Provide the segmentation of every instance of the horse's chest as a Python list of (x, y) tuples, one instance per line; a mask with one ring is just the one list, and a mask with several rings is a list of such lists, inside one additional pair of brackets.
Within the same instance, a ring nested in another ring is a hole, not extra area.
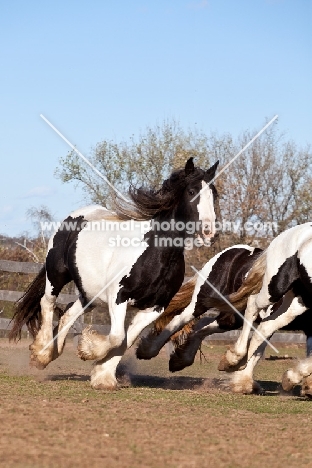
[(144, 309), (157, 306), (160, 309), (167, 306), (174, 295), (179, 289), (183, 281), (185, 268), (183, 251), (179, 249), (172, 249), (165, 251), (154, 248), (155, 249), (148, 248), (137, 260), (132, 267), (128, 276), (124, 276), (120, 282), (120, 289), (117, 296), (116, 304), (131, 300), (137, 308)]

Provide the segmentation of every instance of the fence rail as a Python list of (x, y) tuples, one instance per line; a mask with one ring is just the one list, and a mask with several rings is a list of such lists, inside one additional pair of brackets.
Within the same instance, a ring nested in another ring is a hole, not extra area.
[[(12, 261), (6, 260), (0, 260), (0, 271), (8, 272), (13, 273), (28, 273), (36, 274), (40, 271), (43, 266), (43, 263), (21, 262)], [(16, 291), (0, 290), (0, 300), (4, 301), (15, 302), (23, 296), (24, 292)], [(76, 300), (78, 296), (77, 294), (60, 294), (57, 299), (57, 304), (67, 304)]]
[(39, 272), (43, 266), (43, 263), (23, 262), (12, 261), (6, 260), (0, 260), (0, 271), (8, 272), (21, 273), (39, 273)]
[[(0, 271), (11, 273), (38, 274), (44, 265), (43, 263), (23, 262), (4, 260), (0, 260)], [(24, 295), (24, 291), (0, 290), (0, 301), (16, 302)], [(67, 305), (68, 303), (76, 301), (78, 294), (60, 294), (57, 299), (57, 303), (61, 305)], [(70, 329), (68, 332), (75, 335), (81, 333), (83, 325), (83, 317), (80, 317), (74, 325)], [(6, 333), (12, 326), (10, 319), (0, 318), (0, 330)], [(26, 326), (24, 326), (23, 331), (27, 332)], [(105, 330), (101, 330), (102, 334)]]
[[(0, 290), (0, 300), (5, 301), (11, 302), (15, 302), (21, 298), (25, 292), (15, 291)], [(57, 299), (57, 303), (60, 304), (65, 305), (76, 300), (78, 297), (78, 295), (72, 294), (60, 294)]]
[[(0, 260), (0, 271), (15, 273), (30, 273), (37, 274), (43, 266), (43, 263), (20, 262), (5, 260)], [(306, 339), (305, 335), (302, 333), (275, 333), (272, 339), (273, 342), (284, 343), (305, 343)], [(212, 335), (206, 338), (205, 341), (233, 341), (237, 339), (239, 332), (237, 329), (226, 333)], [(16, 291), (0, 290), (0, 300), (3, 301), (15, 302), (23, 296), (24, 292)], [(60, 294), (57, 299), (57, 303), (62, 304), (67, 304), (74, 301), (78, 298), (78, 294)], [(71, 327), (70, 332), (76, 334), (80, 333), (83, 326), (83, 316)], [(8, 330), (11, 328), (10, 319), (0, 318), (0, 330)], [(93, 325), (94, 329), (101, 333), (107, 333), (110, 327), (106, 325)], [(26, 331), (26, 327), (22, 328)]]

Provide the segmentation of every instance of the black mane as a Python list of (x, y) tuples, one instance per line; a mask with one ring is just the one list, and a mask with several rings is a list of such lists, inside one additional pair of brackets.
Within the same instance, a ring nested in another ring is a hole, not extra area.
[[(115, 201), (115, 206), (118, 216), (124, 219), (130, 219), (145, 220), (150, 219), (161, 214), (170, 212), (177, 206), (187, 185), (194, 182), (204, 180), (205, 175), (205, 171), (199, 168), (195, 168), (191, 174), (185, 175), (185, 168), (174, 171), (169, 178), (164, 181), (160, 189), (130, 186), (129, 193), (131, 200), (128, 205), (121, 198), (116, 196)], [(214, 196), (216, 192), (215, 187), (211, 184)]]

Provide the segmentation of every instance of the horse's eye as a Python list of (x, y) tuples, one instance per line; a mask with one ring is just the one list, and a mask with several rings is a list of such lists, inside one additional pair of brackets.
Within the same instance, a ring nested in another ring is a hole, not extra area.
[(189, 195), (191, 196), (195, 195), (195, 190), (191, 189), (189, 191)]

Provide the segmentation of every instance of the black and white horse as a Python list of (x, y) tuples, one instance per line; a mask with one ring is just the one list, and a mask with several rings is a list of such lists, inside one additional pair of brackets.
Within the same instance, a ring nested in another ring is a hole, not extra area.
[[(241, 333), (234, 346), (226, 352), (224, 359), (226, 366), (235, 368), (246, 359), (247, 363), (242, 370), (234, 372), (232, 382), (234, 391), (245, 393), (250, 393), (258, 389), (258, 385), (253, 379), (253, 371), (265, 348), (267, 341), (277, 330), (290, 324), (306, 312), (311, 314), (312, 302), (312, 223), (306, 223), (294, 227), (285, 231), (274, 239), (266, 250), (255, 262), (248, 275), (236, 293), (230, 294), (229, 299), (233, 306), (241, 311), (245, 309), (245, 319)], [(302, 394), (312, 395), (312, 357), (303, 360), (296, 368), (287, 371), (283, 376), (282, 385), (285, 390), (289, 390), (295, 385), (300, 383), (304, 380), (302, 387)], [(259, 333), (254, 333), (248, 348), (248, 340), (251, 326), (260, 314), (274, 304), (277, 305), (271, 311), (261, 322), (257, 329)], [(218, 306), (227, 311), (227, 305), (223, 302), (213, 298), (207, 301), (210, 307)]]
[[(119, 202), (117, 214), (98, 206), (87, 207), (72, 213), (50, 239), (45, 265), (17, 305), (10, 339), (17, 339), (25, 323), (35, 339), (31, 347), (31, 362), (39, 368), (43, 368), (62, 353), (68, 326), (85, 311), (87, 306), (105, 302), (109, 307), (111, 326), (109, 336), (102, 336), (89, 329), (84, 330), (78, 350), (79, 356), (85, 360), (96, 360), (91, 376), (92, 388), (115, 388), (117, 384), (115, 370), (127, 347), (131, 346), (141, 331), (158, 317), (181, 286), (184, 276), (184, 249), (189, 235), (196, 234), (201, 243), (209, 244), (215, 233), (214, 228), (215, 216), (214, 203), (216, 192), (212, 182), (218, 163), (206, 171), (195, 167), (191, 157), (183, 169), (173, 172), (159, 190), (139, 188), (130, 190), (132, 205)], [(62, 316), (54, 333), (52, 323), (56, 300), (63, 287), (73, 279), (80, 294), (79, 298)], [(125, 316), (128, 302), (140, 309), (125, 332)]]
[[(223, 312), (220, 310), (213, 323), (207, 323), (209, 319), (204, 317), (197, 321), (193, 321), (187, 326), (171, 338), (171, 342), (173, 346), (173, 350), (170, 356), (169, 367), (169, 371), (174, 372), (179, 371), (193, 364), (196, 354), (205, 338), (216, 333), (223, 333), (227, 331), (240, 329), (244, 320), (233, 311)], [(301, 315), (295, 317), (293, 321), (280, 329), (284, 331), (301, 331), (306, 335), (307, 343), (312, 337), (312, 314), (310, 308)], [(233, 372), (235, 368), (228, 367), (226, 362), (223, 358), (218, 367), (219, 370)], [(260, 313), (256, 322), (257, 324), (264, 318)], [(309, 348), (307, 344), (307, 355), (309, 355)], [(255, 388), (257, 391), (262, 389)]]
[[(216, 333), (221, 333), (230, 329), (242, 327), (242, 319), (232, 311), (223, 313), (221, 307), (217, 318), (205, 317), (194, 323), (194, 321), (208, 310), (207, 299), (220, 297), (213, 287), (223, 295), (229, 295), (240, 287), (247, 273), (261, 253), (261, 249), (239, 244), (228, 248), (220, 252), (208, 261), (205, 265), (193, 278), (183, 285), (164, 312), (156, 321), (152, 330), (147, 336), (142, 338), (136, 352), (139, 359), (149, 359), (156, 356), (167, 341), (174, 335), (173, 343), (181, 345), (182, 341), (192, 332), (193, 344), (197, 343), (196, 351), (205, 335)], [(173, 371), (180, 370), (176, 355), (172, 355), (169, 364), (169, 369)], [(182, 333), (178, 334), (179, 329)]]
[[(153, 329), (147, 337), (143, 339), (137, 351), (138, 358), (148, 359), (156, 354), (167, 340), (169, 336), (175, 350), (170, 354), (169, 369), (173, 372), (178, 371), (192, 364), (203, 339), (210, 335), (240, 328), (243, 324), (243, 317), (245, 310), (241, 310), (240, 316), (231, 309), (224, 310), (224, 302), (219, 302), (220, 296), (215, 290), (219, 291), (223, 296), (227, 296), (236, 291), (241, 286), (246, 275), (262, 252), (262, 250), (245, 245), (236, 245), (221, 252), (211, 259), (198, 274), (182, 286), (162, 315), (155, 321)], [(309, 338), (312, 334), (312, 316), (311, 311), (307, 310), (282, 329), (287, 330), (302, 330)], [(211, 308), (211, 302), (213, 298), (218, 301), (213, 305), (218, 307), (217, 314), (214, 318), (208, 317), (198, 317)], [(219, 366), (219, 370), (235, 371), (223, 359)], [(271, 309), (258, 314), (257, 324), (270, 313)], [(277, 303), (273, 306), (273, 311), (281, 304)]]

